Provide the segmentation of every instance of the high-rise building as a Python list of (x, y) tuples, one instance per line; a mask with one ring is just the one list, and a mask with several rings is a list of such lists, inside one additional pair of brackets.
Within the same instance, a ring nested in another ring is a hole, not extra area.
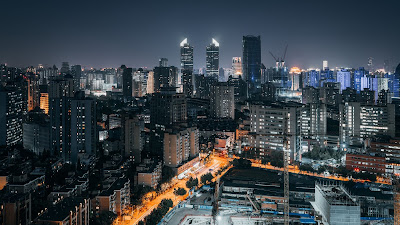
[(11, 146), (22, 142), (22, 127), (23, 105), (23, 101), (22, 92), (16, 88), (12, 87), (2, 87), (0, 84), (0, 145)]
[(344, 69), (337, 71), (337, 82), (340, 83), (340, 90), (342, 91), (349, 87), (351, 87), (351, 75), (350, 71), (346, 70), (347, 69)]
[(40, 99), (39, 80), (39, 75), (37, 74), (31, 73), (27, 75), (27, 85), (28, 91), (27, 89), (28, 97), (28, 111), (30, 111), (40, 106)]
[(164, 148), (163, 146), (164, 154), (164, 164), (169, 167), (177, 167), (190, 158), (196, 157), (199, 153), (199, 130), (193, 126), (189, 128), (185, 128), (178, 130), (167, 130), (164, 134)]
[(256, 149), (259, 158), (261, 159), (272, 151), (276, 150), (282, 152), (286, 141), (288, 150), (290, 150), (290, 161), (301, 160), (301, 117), (303, 109), (303, 105), (298, 103), (290, 102), (292, 103), (285, 103), (281, 102), (277, 103), (265, 102), (252, 102), (249, 107), (250, 111), (250, 132), (255, 135), (250, 140), (250, 146)]
[(358, 93), (360, 93), (364, 88), (368, 88), (366, 87), (362, 88), (362, 79), (365, 75), (366, 77), (366, 72), (363, 67), (358, 68), (360, 69), (354, 71), (354, 78), (352, 86), (357, 92)]
[(61, 75), (64, 76), (68, 74), (70, 74), (70, 67), (68, 62), (62, 62), (62, 65), (60, 71)]
[(125, 68), (123, 71), (122, 77), (123, 81), (122, 90), (125, 103), (126, 101), (130, 101), (132, 98), (133, 91), (132, 90), (132, 75), (133, 71), (132, 68)]
[(328, 65), (328, 61), (326, 60), (324, 60), (323, 63), (323, 70), (329, 69)]
[(231, 76), (228, 78), (228, 82), (229, 86), (233, 86), (234, 90), (234, 95), (235, 103), (244, 101), (246, 99), (247, 91), (246, 85), (245, 81), (241, 78), (239, 77), (235, 77)]
[(168, 67), (168, 59), (166, 58), (160, 58), (159, 61), (159, 67)]
[(134, 163), (140, 163), (141, 161), (141, 154), (143, 150), (144, 145), (142, 132), (144, 131), (144, 120), (140, 118), (137, 116), (126, 116), (125, 115), (123, 124), (124, 130), (124, 156)]
[(243, 55), (242, 59), (243, 67), (243, 72), (244, 78), (248, 85), (248, 93), (252, 94), (257, 92), (257, 90), (261, 88), (261, 41), (260, 36), (243, 36)]
[(242, 76), (243, 73), (242, 68), (242, 61), (241, 57), (233, 57), (232, 60), (232, 65), (233, 75), (236, 76)]
[(151, 122), (154, 126), (156, 125), (163, 125), (167, 127), (172, 125), (186, 122), (187, 112), (187, 107), (185, 95), (181, 93), (176, 93), (176, 87), (166, 87), (161, 89), (161, 91), (153, 94), (150, 104), (150, 110), (151, 114), (150, 116)]
[(91, 156), (96, 154), (96, 143), (97, 139), (96, 126), (96, 103), (94, 99), (87, 98), (84, 96), (84, 92), (77, 92), (75, 96), (71, 101), (70, 114), (70, 119), (65, 121), (66, 122), (70, 121), (71, 125), (65, 126), (65, 128), (70, 128), (70, 130), (64, 129), (63, 134), (71, 137), (71, 141), (70, 145), (64, 145), (68, 147), (64, 152), (66, 153), (65, 160), (76, 164), (78, 160), (86, 157)]
[(175, 87), (177, 86), (178, 72), (178, 68), (174, 67), (175, 66), (172, 66), (168, 67), (155, 67), (153, 71), (154, 71), (154, 80), (153, 91), (156, 92), (160, 92), (161, 88), (164, 87)]
[(44, 111), (45, 114), (49, 114), (49, 100), (48, 85), (41, 85), (39, 86), (40, 92), (40, 109)]
[(219, 44), (213, 37), (212, 42), (212, 43), (206, 47), (206, 74), (207, 76), (211, 76), (218, 77), (219, 73)]
[(193, 74), (193, 46), (191, 46), (188, 42), (186, 37), (180, 44), (181, 60), (181, 69), (182, 71), (187, 70), (191, 71)]
[(183, 93), (187, 96), (192, 97), (194, 94), (194, 76), (190, 70), (183, 70), (181, 78), (181, 83), (183, 87)]
[(32, 120), (28, 120), (27, 122), (23, 123), (23, 144), (24, 148), (38, 155), (42, 154), (46, 151), (50, 151), (51, 147), (50, 132), (50, 124), (48, 118), (42, 112), (38, 113), (37, 111), (32, 111), (28, 114), (32, 114), (34, 115)]
[(320, 89), (316, 88), (312, 86), (308, 86), (302, 89), (302, 103), (304, 104), (315, 103), (319, 103), (320, 99)]
[(327, 129), (327, 109), (326, 104), (320, 103), (308, 103), (302, 112), (301, 121), (301, 129), (302, 127), (301, 133), (303, 137), (312, 138), (324, 137), (326, 135)]
[(82, 69), (81, 65), (75, 65), (71, 66), (71, 74), (73, 77), (75, 81), (76, 89), (76, 90), (80, 90), (81, 89), (80, 82), (80, 81), (82, 77)]
[(234, 119), (235, 111), (234, 88), (234, 87), (229, 85), (229, 83), (225, 82), (221, 82), (211, 86), (211, 87), (210, 110), (213, 117), (220, 118), (229, 118)]
[(392, 103), (385, 106), (381, 105), (366, 105), (359, 102), (347, 102), (339, 106), (340, 118), (340, 136), (343, 149), (348, 147), (347, 144), (360, 144), (364, 139), (379, 135), (387, 135), (393, 137), (395, 136), (395, 107)]

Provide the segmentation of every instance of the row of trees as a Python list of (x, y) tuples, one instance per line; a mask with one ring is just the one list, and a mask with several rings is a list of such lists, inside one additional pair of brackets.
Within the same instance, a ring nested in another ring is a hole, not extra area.
[(143, 220), (146, 222), (141, 221), (137, 224), (141, 225), (145, 225), (143, 224), (150, 225), (154, 225), (158, 224), (165, 215), (169, 210), (169, 209), (173, 207), (173, 201), (170, 199), (163, 199), (160, 203), (157, 208), (152, 211), (150, 215), (149, 215)]
[(362, 173), (358, 173), (347, 169), (343, 166), (340, 166), (336, 168), (328, 166), (321, 166), (316, 170), (310, 165), (312, 164), (303, 164), (299, 166), (300, 171), (305, 171), (318, 173), (322, 173), (326, 171), (327, 171), (332, 174), (337, 174), (344, 177), (348, 177), (350, 176), (355, 179), (359, 179), (372, 181), (372, 182), (376, 181), (377, 178), (375, 174), (370, 173), (366, 172)]

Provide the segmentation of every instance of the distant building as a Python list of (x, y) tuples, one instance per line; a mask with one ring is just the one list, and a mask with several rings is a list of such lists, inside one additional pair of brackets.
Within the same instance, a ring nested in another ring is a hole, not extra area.
[(123, 71), (122, 78), (123, 80), (122, 87), (124, 99), (124, 101), (130, 101), (132, 98), (133, 93), (132, 84), (132, 75), (133, 71), (132, 68), (125, 68)]
[(30, 74), (29, 74), (27, 78), (27, 83), (28, 91), (27, 89), (28, 95), (28, 111), (30, 111), (40, 106), (40, 95), (39, 82), (39, 78), (38, 74), (32, 74), (34, 73)]
[(155, 67), (153, 71), (154, 71), (153, 78), (154, 80), (153, 93), (160, 92), (162, 87), (175, 87), (177, 86), (178, 76), (178, 68), (174, 67), (175, 66), (172, 66), (168, 67)]
[(11, 146), (22, 142), (22, 118), (24, 110), (23, 97), (21, 91), (15, 88), (11, 87), (4, 87), (0, 86), (0, 146), (2, 145)]
[(23, 124), (23, 145), (25, 149), (29, 150), (38, 155), (40, 155), (45, 151), (50, 151), (51, 147), (50, 134), (50, 125), (49, 121), (46, 121), (42, 120), (44, 121), (28, 122)]
[(125, 139), (124, 145), (125, 147), (124, 152), (124, 156), (130, 160), (135, 163), (140, 163), (141, 161), (141, 154), (143, 150), (144, 144), (143, 138), (142, 131), (144, 131), (144, 120), (139, 118), (136, 116), (132, 117), (124, 117), (124, 141)]
[(358, 205), (354, 197), (352, 197), (344, 187), (340, 185), (321, 184), (317, 183), (315, 186), (315, 201), (311, 203), (316, 215), (317, 220), (322, 224), (339, 225), (359, 225), (361, 222), (360, 205)]
[(62, 65), (60, 71), (61, 75), (64, 76), (68, 74), (70, 74), (70, 67), (68, 62), (62, 62)]
[(192, 75), (193, 73), (193, 46), (191, 46), (188, 42), (186, 37), (180, 44), (181, 63), (181, 70), (184, 71), (186, 70), (191, 72)]
[(248, 85), (248, 93), (254, 93), (258, 91), (256, 90), (261, 88), (261, 40), (260, 36), (243, 36), (243, 51), (242, 64), (243, 74), (244, 78)]
[(234, 87), (229, 85), (228, 83), (223, 83), (221, 82), (211, 86), (211, 99), (210, 103), (211, 115), (218, 118), (229, 118), (234, 119), (235, 115), (235, 106), (234, 91)]
[(232, 60), (232, 65), (233, 75), (237, 77), (242, 76), (243, 72), (242, 67), (242, 58), (240, 57), (233, 57)]
[(344, 69), (337, 71), (337, 82), (340, 83), (340, 90), (342, 91), (346, 89), (351, 87), (351, 75), (350, 71), (346, 70), (347, 69)]
[(329, 69), (328, 62), (329, 61), (325, 60), (323, 62), (323, 70)]
[(219, 43), (214, 39), (212, 39), (212, 43), (206, 47), (206, 75), (209, 76), (218, 77), (219, 73)]

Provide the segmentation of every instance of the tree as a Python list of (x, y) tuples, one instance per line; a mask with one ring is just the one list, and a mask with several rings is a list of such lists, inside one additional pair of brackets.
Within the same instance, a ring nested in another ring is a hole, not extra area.
[(312, 164), (303, 164), (299, 166), (299, 169), (302, 171), (315, 172), (315, 171), (311, 165)]
[(186, 194), (188, 192), (183, 188), (179, 188), (175, 190), (174, 193), (176, 195), (182, 196)]
[(213, 175), (211, 173), (207, 173), (201, 176), (201, 180), (202, 184), (206, 184), (211, 183), (212, 179), (213, 179)]
[(270, 162), (272, 166), (278, 167), (282, 167), (284, 166), (283, 159), (283, 152), (281, 151), (272, 151), (270, 155)]
[(163, 166), (162, 171), (162, 180), (163, 184), (165, 182), (169, 182), (175, 175), (174, 171), (172, 170), (173, 169), (167, 166)]
[(198, 185), (198, 181), (197, 177), (196, 179), (193, 179), (191, 176), (188, 181), (186, 183), (186, 187), (189, 189), (193, 188), (191, 187), (196, 187)]
[(241, 159), (234, 159), (233, 162), (233, 166), (240, 168), (251, 168), (251, 164), (252, 164), (250, 160), (243, 158), (239, 158)]
[(170, 208), (173, 207), (173, 201), (170, 199), (163, 199), (160, 204), (164, 207)]

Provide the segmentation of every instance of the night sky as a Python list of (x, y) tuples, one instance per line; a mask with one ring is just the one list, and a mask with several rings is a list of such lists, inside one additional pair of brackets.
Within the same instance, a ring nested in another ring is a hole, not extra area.
[(179, 66), (179, 44), (186, 36), (194, 48), (194, 67), (199, 68), (205, 66), (205, 48), (213, 37), (220, 42), (220, 67), (231, 67), (231, 57), (242, 55), (241, 43), (243, 35), (261, 35), (262, 43), (262, 62), (268, 67), (273, 65), (274, 61), (268, 51), (281, 55), (288, 43), (287, 62), (289, 66), (299, 66), (303, 68), (322, 67), (322, 60), (327, 59), (331, 68), (336, 66), (351, 67), (366, 66), (368, 57), (373, 57), (375, 66), (382, 69), (384, 59), (389, 59), (395, 67), (400, 61), (400, 1), (396, 0), (389, 1), (321, 0), (304, 0), (282, 1), (252, 0), (202, 1), (131, 0), (127, 1), (117, 0), (76, 1), (40, 0), (3, 0), (0, 4), (1, 29), (0, 36), (0, 63), (7, 63), (13, 66), (27, 66), (40, 64), (61, 66), (61, 61), (69, 61), (70, 65), (80, 64), (86, 67), (117, 67), (123, 64), (132, 67), (155, 67), (160, 57), (168, 57), (170, 65)]

